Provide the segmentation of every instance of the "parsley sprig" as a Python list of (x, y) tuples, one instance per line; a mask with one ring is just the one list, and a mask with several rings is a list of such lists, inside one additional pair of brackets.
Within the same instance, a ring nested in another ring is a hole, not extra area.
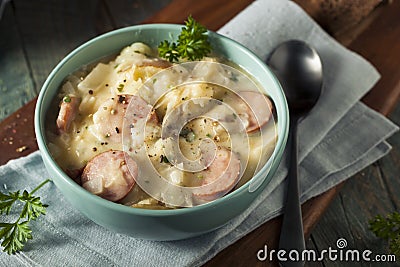
[(370, 230), (378, 237), (385, 239), (389, 241), (389, 248), (392, 253), (400, 257), (400, 212), (394, 212), (389, 214), (388, 214), (386, 218), (381, 215), (377, 215), (374, 219), (370, 220), (369, 225)]
[(159, 44), (158, 49), (160, 57), (165, 58), (171, 62), (179, 61), (179, 59), (198, 60), (202, 59), (206, 55), (211, 52), (211, 45), (208, 40), (207, 29), (202, 25), (195, 20), (190, 16), (189, 16), (182, 29), (178, 39), (177, 43), (165, 40)]
[(27, 241), (32, 238), (32, 231), (29, 226), (29, 222), (38, 218), (41, 214), (45, 214), (47, 205), (42, 203), (39, 197), (32, 195), (43, 186), (51, 180), (47, 179), (40, 184), (30, 193), (24, 189), (21, 195), (20, 190), (6, 194), (0, 192), (0, 215), (3, 214), (9, 215), (9, 214), (14, 203), (20, 202), (25, 203), (20, 214), (16, 221), (12, 223), (4, 222), (0, 222), (0, 240), (3, 240), (1, 244), (3, 251), (12, 254), (22, 249)]

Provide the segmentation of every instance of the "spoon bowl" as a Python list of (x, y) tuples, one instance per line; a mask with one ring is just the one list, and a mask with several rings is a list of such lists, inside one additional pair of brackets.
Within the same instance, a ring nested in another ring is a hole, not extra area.
[(303, 41), (295, 40), (290, 40), (279, 45), (272, 53), (269, 59), (269, 65), (280, 81), (287, 99), (290, 111), (297, 114), (304, 115), (315, 105), (321, 93), (323, 76), (322, 69), (322, 64), (319, 56), (315, 49), (311, 47)]

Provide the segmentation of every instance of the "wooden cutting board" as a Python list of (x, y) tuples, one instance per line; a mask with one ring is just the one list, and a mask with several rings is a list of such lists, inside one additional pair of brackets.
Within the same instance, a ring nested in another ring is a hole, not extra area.
[[(382, 75), (381, 79), (372, 90), (362, 99), (366, 104), (385, 115), (391, 111), (397, 102), (400, 94), (400, 69), (397, 62), (400, 57), (400, 20), (398, 15), (400, 11), (400, 1), (395, 1), (390, 5), (382, 5), (375, 9), (368, 17), (358, 24), (337, 35), (333, 34), (336, 38), (350, 49), (360, 54), (374, 65)], [(144, 22), (157, 22), (182, 23), (190, 14), (211, 30), (217, 30), (253, 1), (249, 0), (239, 1), (224, 0), (214, 1), (179, 0), (174, 0), (162, 10)], [(36, 99), (34, 99), (0, 123), (0, 164), (4, 164), (9, 160), (23, 156), (37, 150), (37, 146), (33, 126), (33, 116)], [(212, 266), (225, 266), (229, 265), (242, 266), (255, 266), (264, 264), (257, 261), (255, 253), (267, 243), (269, 248), (276, 248), (279, 236), (281, 221), (281, 216), (266, 223), (248, 235), (227, 248), (205, 265)], [(341, 187), (340, 185), (309, 201), (303, 205), (303, 221), (306, 236), (307, 237)], [(302, 0), (297, 1), (302, 4)]]

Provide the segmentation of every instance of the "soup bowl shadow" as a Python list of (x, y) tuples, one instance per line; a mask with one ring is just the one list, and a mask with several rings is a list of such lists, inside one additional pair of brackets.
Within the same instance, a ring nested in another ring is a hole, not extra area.
[(277, 141), (271, 158), (252, 179), (257, 179), (262, 181), (256, 190), (249, 190), (249, 184), (251, 180), (241, 187), (221, 198), (205, 204), (188, 208), (168, 210), (150, 210), (133, 208), (108, 201), (90, 193), (73, 181), (57, 164), (50, 152), (46, 135), (46, 120), (52, 111), (60, 86), (68, 75), (82, 67), (108, 55), (116, 54), (123, 48), (135, 42), (143, 42), (155, 48), (162, 40), (170, 40), (172, 36), (177, 37), (183, 25), (167, 24), (148, 24), (123, 28), (104, 34), (89, 41), (77, 48), (65, 57), (51, 72), (40, 91), (35, 112), (35, 132), (39, 148), (46, 168), (58, 189), (71, 205), (97, 224), (117, 232), (138, 238), (159, 241), (184, 239), (206, 233), (223, 226), (246, 210), (268, 185), (274, 174), (280, 162), (286, 143), (288, 132), (288, 109), (285, 97), (279, 82), (265, 64), (249, 50), (233, 40), (213, 32), (209, 32), (209, 38), (215, 53), (237, 64), (253, 76), (256, 81), (261, 84), (273, 101), (276, 109), (276, 117)]

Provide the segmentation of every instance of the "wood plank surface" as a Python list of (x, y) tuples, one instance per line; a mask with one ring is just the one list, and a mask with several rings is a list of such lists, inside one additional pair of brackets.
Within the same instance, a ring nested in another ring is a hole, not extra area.
[[(37, 92), (47, 75), (56, 63), (69, 51), (91, 37), (114, 28), (133, 24), (140, 16), (144, 17), (147, 10), (156, 10), (156, 4), (149, 4), (144, 1), (123, 1), (123, 5), (114, 5), (112, 1), (87, 1), (82, 6), (82, 1), (66, 1), (22, 1), (14, 0), (14, 7), (8, 6), (6, 10), (10, 20), (15, 20), (21, 35), (13, 36), (22, 48), (17, 49), (14, 56), (18, 57), (17, 62), (25, 62), (25, 67), (21, 66), (21, 71), (27, 78), (22, 84), (26, 83), (32, 92)], [(377, 242), (376, 248), (384, 244), (365, 234), (367, 228), (362, 224), (362, 231), (356, 233), (348, 230), (361, 225), (373, 211), (367, 208), (367, 215), (360, 219), (349, 217), (350, 211), (343, 207), (358, 208), (357, 213), (364, 213), (359, 209), (367, 206), (369, 201), (352, 203), (353, 192), (358, 190), (359, 183), (364, 184), (364, 180), (370, 183), (362, 192), (366, 193), (370, 188), (382, 188), (389, 192), (378, 211), (387, 211), (399, 206), (399, 183), (396, 188), (388, 186), (391, 177), (398, 174), (399, 158), (398, 154), (391, 154), (390, 158), (382, 160), (377, 165), (373, 165), (350, 181), (359, 182), (345, 187), (348, 191), (339, 194), (340, 198), (334, 198), (341, 189), (341, 185), (309, 201), (302, 206), (305, 231), (309, 236), (317, 221), (321, 220), (307, 244), (317, 248), (324, 248), (335, 244), (332, 238), (340, 234), (352, 238), (351, 242), (358, 245), (357, 240), (365, 238), (369, 241)], [(382, 75), (382, 79), (365, 99), (370, 106), (386, 115), (394, 107), (399, 95), (399, 70), (396, 59), (400, 57), (400, 25), (398, 18), (400, 7), (399, 0), (389, 6), (381, 6), (371, 18), (367, 25), (363, 25), (363, 30), (353, 30), (358, 36), (343, 39), (352, 41), (349, 47), (373, 62)], [(210, 29), (216, 30), (253, 1), (230, 1), (226, 0), (212, 1), (174, 0), (157, 14), (146, 20), (146, 22), (160, 22), (181, 23), (190, 14)], [(266, 244), (270, 247), (276, 247), (281, 221), (280, 217), (270, 221), (221, 252), (206, 265), (211, 266), (263, 266), (269, 264), (257, 261), (255, 253)], [(33, 111), (35, 99), (0, 123), (0, 164), (29, 153), (37, 149), (33, 133)], [(345, 221), (345, 226), (341, 227), (342, 232), (324, 234), (326, 229), (320, 229), (327, 225), (333, 229), (338, 229), (337, 225), (343, 224), (343, 219), (347, 217), (351, 219)], [(38, 19), (31, 25), (28, 14), (33, 11), (37, 13)], [(3, 17), (0, 26), (1, 34), (6, 31)], [(333, 204), (326, 215), (322, 216), (331, 202)], [(375, 179), (380, 173), (381, 181), (377, 183)], [(139, 10), (137, 17), (129, 16)], [(159, 8), (169, 1), (161, 1)], [(17, 149), (24, 146), (28, 148), (22, 151)], [(4, 73), (0, 65), (1, 80)], [(7, 73), (4, 77), (16, 77)], [(60, 19), (67, 14), (69, 19)], [(5, 45), (0, 40), (0, 49)], [(380, 27), (386, 27), (380, 34)], [(356, 196), (362, 199), (362, 193)], [(392, 206), (386, 204), (391, 200)], [(386, 187), (378, 186), (386, 183)], [(55, 25), (48, 25), (51, 21)], [(376, 196), (377, 202), (381, 201)], [(2, 86), (0, 79), (0, 91)], [(7, 32), (11, 34), (8, 27)]]
[[(388, 155), (347, 181), (343, 188), (334, 200), (312, 232), (310, 239), (318, 251), (328, 248), (330, 246), (334, 248), (337, 238), (345, 238), (348, 242), (348, 248), (356, 248), (361, 251), (368, 249), (375, 254), (389, 254), (387, 241), (375, 237), (368, 228), (368, 221), (376, 215), (379, 214), (385, 215), (391, 212), (400, 210), (400, 181), (399, 177), (400, 169), (400, 133), (397, 133), (388, 140), (393, 145), (393, 149)], [(397, 105), (390, 117), (396, 124), (400, 125), (400, 105)], [(399, 266), (399, 258), (397, 263), (372, 263), (367, 266)], [(344, 266), (337, 262), (329, 262), (325, 260), (323, 263), (326, 266)], [(353, 262), (350, 266), (366, 266), (366, 262)]]
[(31, 99), (34, 98), (37, 93), (33, 85), (30, 74), (28, 62), (22, 45), (22, 41), (15, 18), (13, 9), (9, 7), (5, 9), (0, 25), (0, 31), (1, 35), (0, 42), (0, 94), (3, 99), (8, 99), (8, 101), (3, 101), (0, 110), (0, 120), (9, 115), (16, 110), (15, 106), (19, 107), (21, 106)]
[[(149, 0), (145, 1), (129, 0), (121, 0), (117, 1), (113, 0), (105, 0), (106, 5), (112, 18), (114, 28), (117, 28), (129, 26), (141, 23), (149, 18), (149, 14), (153, 14), (157, 12), (171, 2), (171, 0)], [(127, 13), (126, 10), (132, 11)]]
[(215, 31), (219, 29), (237, 14), (255, 0), (242, 0), (238, 1), (226, 0), (206, 1), (185, 0), (175, 0), (155, 15), (144, 21), (144, 23), (175, 23), (180, 24), (187, 19), (188, 15), (191, 15), (209, 29)]
[[(36, 88), (36, 92), (39, 92), (41, 86), (48, 75), (58, 62), (71, 51), (79, 45), (95, 36), (99, 33), (96, 28), (96, 17), (98, 9), (98, 1), (94, 0), (81, 1), (77, 0), (66, 1), (52, 0), (37, 0), (33, 1), (14, 1), (16, 20), (23, 39), (24, 49), (26, 52), (34, 84)], [(35, 19), (32, 19), (32, 14), (36, 14)]]

